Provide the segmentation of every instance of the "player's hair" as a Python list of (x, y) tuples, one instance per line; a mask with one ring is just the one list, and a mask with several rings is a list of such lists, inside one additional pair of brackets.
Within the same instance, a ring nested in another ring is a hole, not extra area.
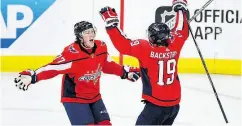
[(82, 38), (82, 32), (88, 29), (93, 28), (96, 33), (96, 28), (92, 25), (93, 24), (87, 21), (80, 21), (82, 22), (77, 22), (74, 26), (74, 33), (77, 38)]
[(93, 28), (96, 34), (96, 29), (93, 25), (93, 24), (87, 21), (80, 21), (82, 22), (77, 22), (74, 26), (74, 33), (76, 37), (76, 38), (75, 42), (79, 43), (82, 42), (82, 38), (81, 40), (82, 36), (82, 32), (88, 29)]
[(83, 42), (83, 40), (77, 37), (75, 39), (75, 43), (81, 44), (79, 43)]

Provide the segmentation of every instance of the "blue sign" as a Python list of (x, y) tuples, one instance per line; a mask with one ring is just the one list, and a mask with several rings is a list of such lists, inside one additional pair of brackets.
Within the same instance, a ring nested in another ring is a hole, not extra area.
[(2, 0), (1, 3), (1, 15), (0, 19), (1, 27), (1, 48), (8, 48), (29, 28), (45, 11), (56, 1), (54, 0)]

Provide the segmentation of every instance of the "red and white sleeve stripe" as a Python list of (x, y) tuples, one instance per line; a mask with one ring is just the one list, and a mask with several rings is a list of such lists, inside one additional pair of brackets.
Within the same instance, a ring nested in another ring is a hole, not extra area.
[(53, 65), (49, 64), (40, 68), (35, 71), (37, 76), (37, 81), (49, 79), (54, 77), (60, 74), (64, 74), (69, 72), (68, 71), (71, 69), (72, 65), (72, 62), (68, 62), (68, 63), (57, 64)]

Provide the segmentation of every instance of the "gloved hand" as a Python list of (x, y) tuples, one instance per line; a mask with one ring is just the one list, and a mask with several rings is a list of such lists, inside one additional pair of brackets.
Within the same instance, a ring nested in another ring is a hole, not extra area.
[(24, 91), (28, 90), (28, 88), (30, 84), (34, 84), (37, 80), (37, 77), (35, 71), (31, 70), (25, 70), (21, 72), (20, 72), (18, 76), (18, 77), (15, 78), (14, 81), (16, 84), (15, 86), (19, 88), (19, 89)]
[(127, 66), (123, 66), (123, 70), (124, 72), (122, 76), (121, 75), (121, 79), (127, 79), (133, 82), (137, 81), (140, 77), (140, 73), (138, 68), (131, 67)]
[(99, 12), (102, 17), (102, 18), (105, 22), (106, 24), (106, 28), (108, 28), (117, 27), (119, 22), (118, 16), (114, 8), (108, 7), (109, 6), (102, 8), (100, 12)]
[(187, 0), (173, 0), (172, 5), (173, 10), (176, 12), (179, 10), (182, 10), (184, 13), (187, 9)]

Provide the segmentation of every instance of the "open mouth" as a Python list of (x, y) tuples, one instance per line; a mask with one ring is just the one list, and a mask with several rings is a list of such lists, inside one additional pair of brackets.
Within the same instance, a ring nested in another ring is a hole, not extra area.
[(90, 39), (89, 42), (94, 42), (94, 39)]

